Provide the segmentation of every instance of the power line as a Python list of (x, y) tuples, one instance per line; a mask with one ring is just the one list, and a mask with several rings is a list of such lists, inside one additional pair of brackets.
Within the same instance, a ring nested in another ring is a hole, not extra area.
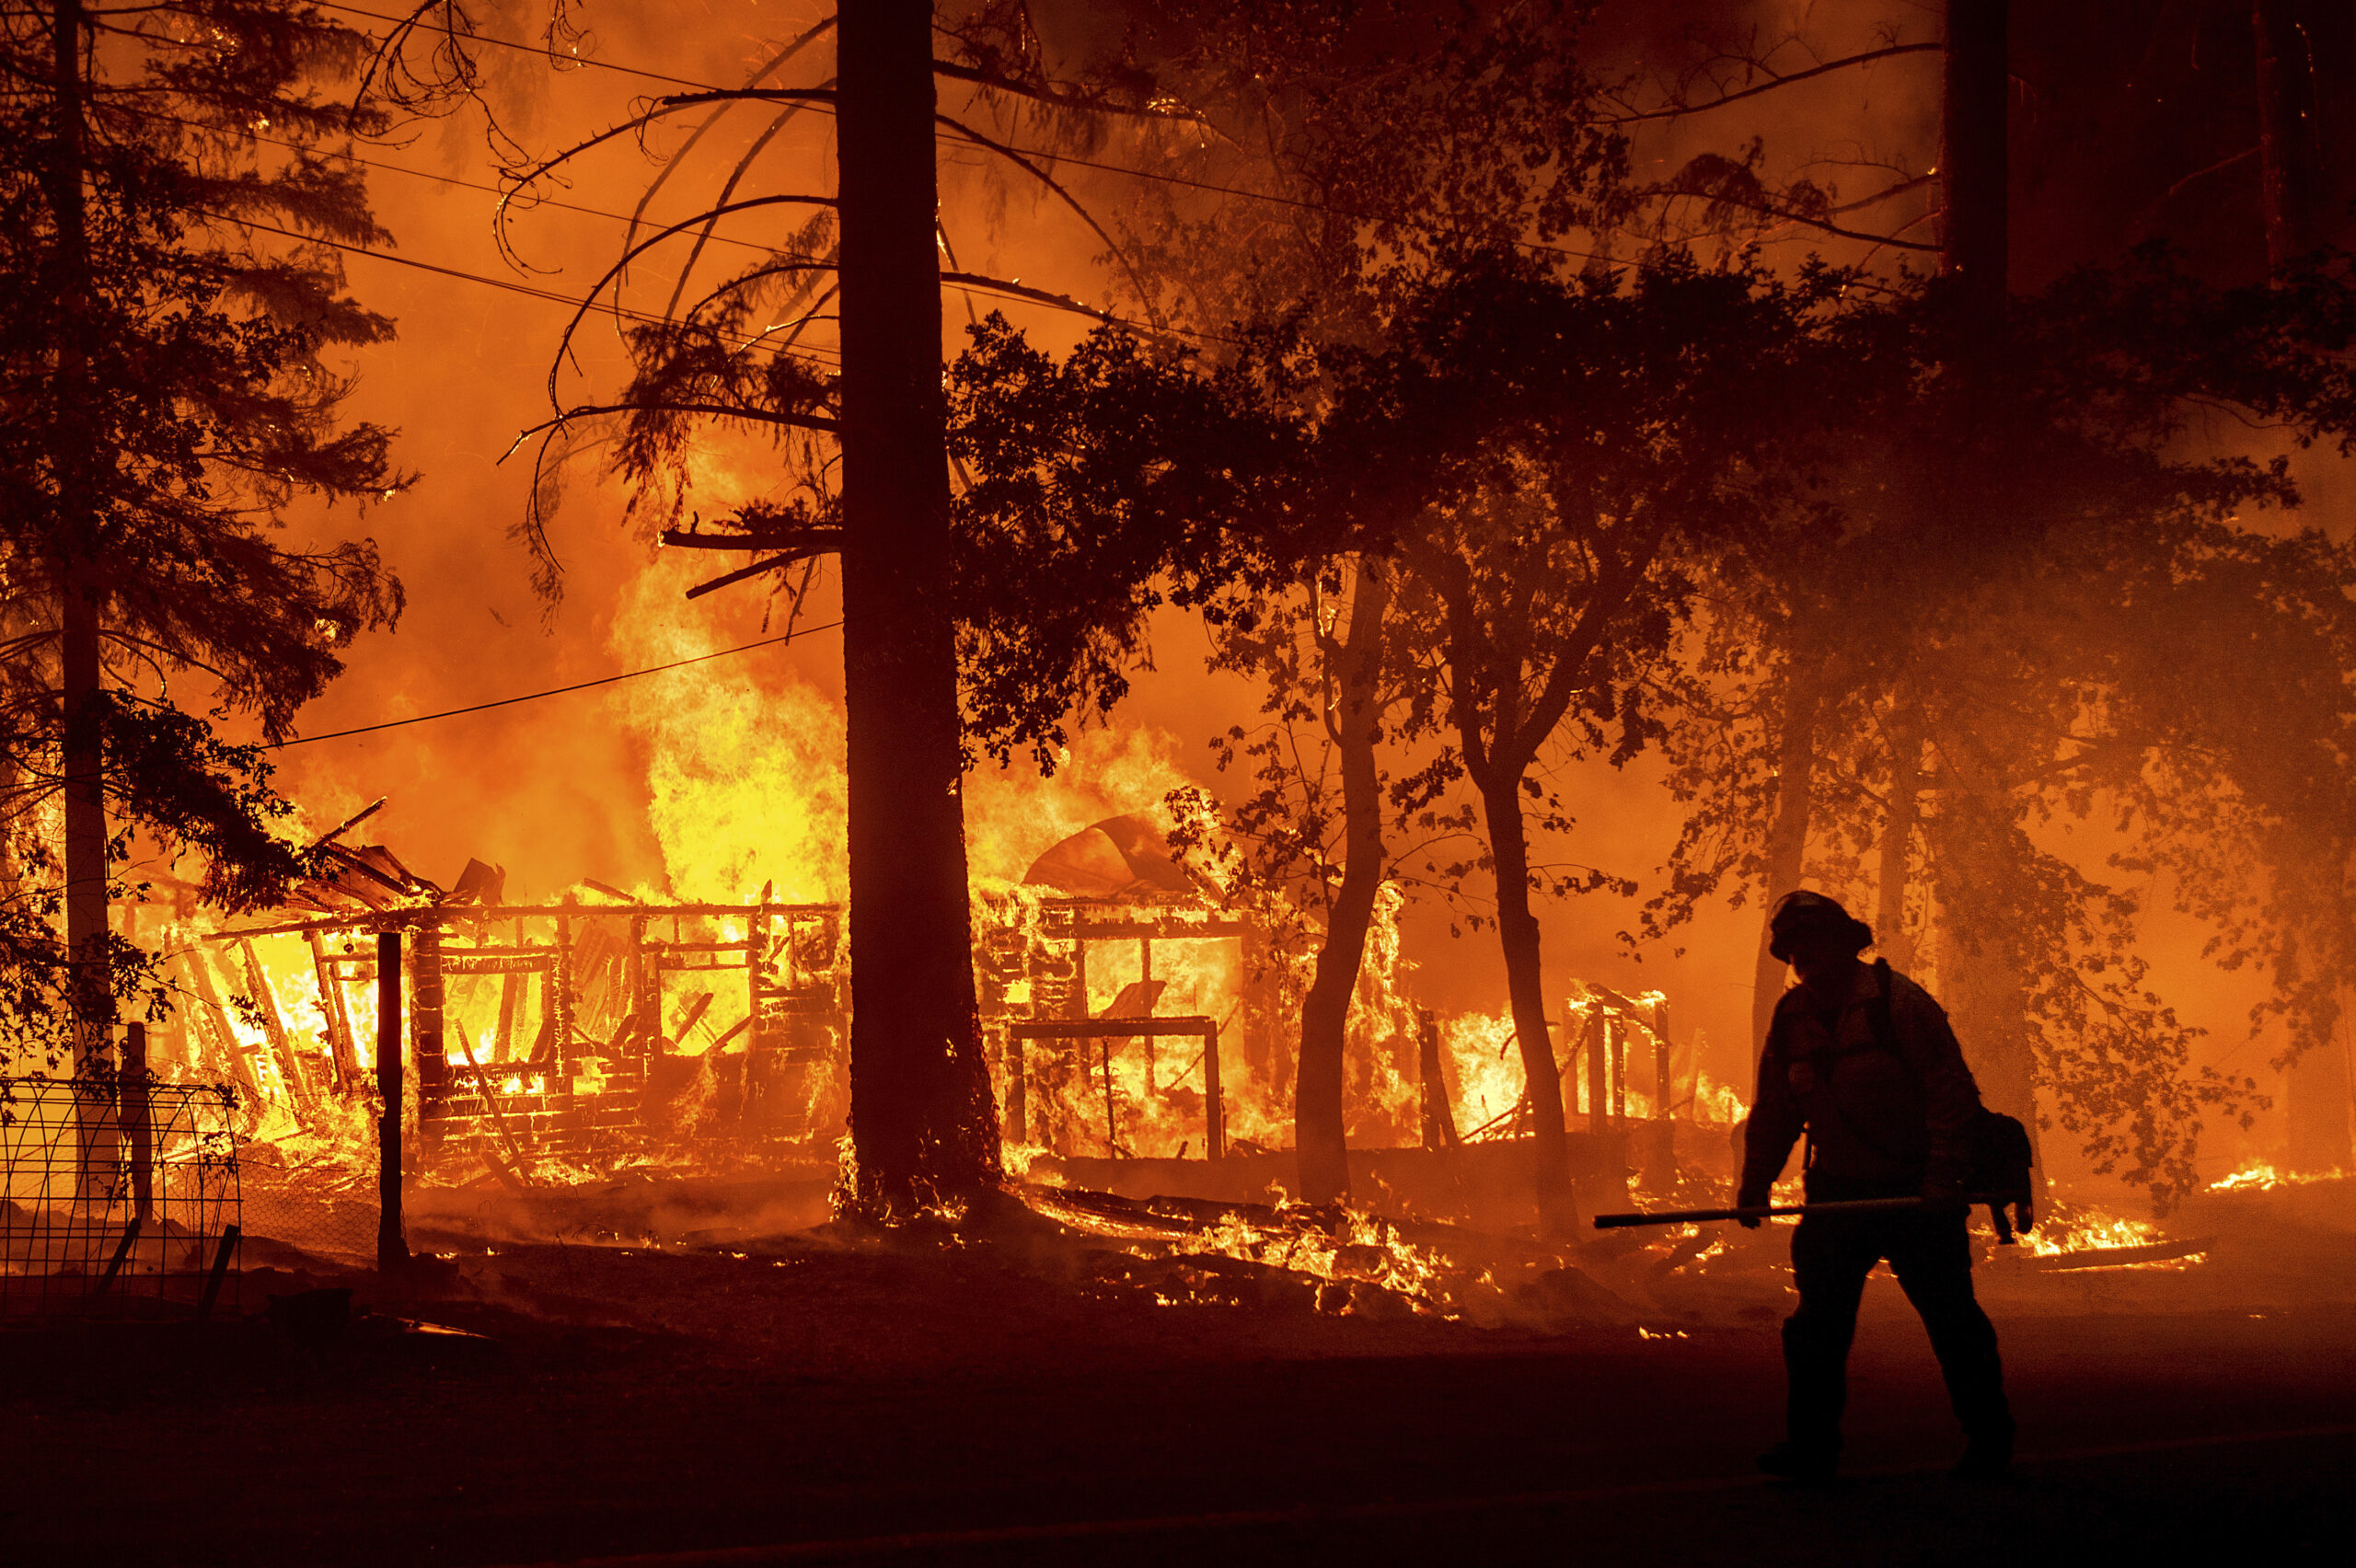
[[(344, 152), (332, 151), (247, 131), (247, 139), (300, 153), (484, 193), (505, 200), (515, 194), (494, 186)], [(627, 224), (641, 222), (629, 215), (543, 196), (533, 196), (528, 208), (546, 206)], [(711, 242), (767, 252), (774, 248), (754, 241), (716, 234), (710, 236)], [(133, 109), (128, 111), (199, 129), (207, 129), (199, 122), (153, 110)]]
[[(1443, 232), (1439, 225), (1354, 211), (1304, 199), (1229, 186), (1046, 150), (1008, 144), (1009, 149), (1020, 156), (1218, 194), (1371, 223), (1392, 223), (1430, 232)], [(606, 70), (703, 92), (727, 94), (740, 89), (583, 56), (560, 55), (547, 48), (479, 33), (458, 34), (445, 26), (438, 29), (452, 37), (537, 55), (551, 62)], [(1519, 248), (1558, 255), (1574, 259), (1611, 259), (1600, 253), (1578, 250), (1548, 242), (1530, 240), (1515, 242)], [(347, 6), (323, 3), (321, 8), (398, 25), (409, 19)], [(936, 130), (935, 140), (973, 147), (973, 141)], [(816, 113), (832, 115), (832, 107), (814, 103), (803, 106)]]
[[(430, 31), (437, 30), (462, 41), (491, 45), (539, 56), (554, 64), (603, 70), (703, 91), (728, 90), (713, 85), (576, 54), (561, 54), (549, 47), (533, 45), (482, 33), (458, 33), (445, 24), (438, 26), (419, 22), (415, 24)], [(410, 16), (390, 15), (345, 5), (320, 2), (318, 8), (368, 18), (398, 27), (410, 26), (415, 19)]]
[[(419, 262), (387, 252), (297, 235), (298, 238), (350, 249), (399, 264), (416, 266), (553, 302), (602, 311), (617, 310), (644, 323), (665, 319), (621, 306), (606, 306), (567, 294), (459, 270)], [(1226, 338), (1174, 327), (1153, 327), (1076, 304), (1061, 303), (1015, 284), (1002, 290), (945, 280), (942, 286), (969, 295), (978, 294), (1014, 299), (1045, 308), (1149, 331), (1166, 332), (1201, 341), (1228, 341)], [(416, 178), (506, 199), (514, 194), (483, 183), (344, 153), (322, 150), (282, 139), (248, 133), (254, 141), (382, 171)], [(534, 197), (532, 202), (627, 225), (642, 221), (629, 215), (549, 198)], [(769, 253), (776, 248), (717, 233), (703, 236), (711, 242)], [(224, 221), (245, 224), (285, 236), (291, 232), (248, 220), (208, 213)], [(148, 116), (191, 126), (198, 123), (154, 110), (135, 110)], [(826, 350), (799, 351), (823, 360), (831, 357)]]
[(840, 619), (800, 628), (778, 636), (676, 661), (566, 686), (433, 713), (265, 744), (262, 749), (279, 749), (397, 729), (484, 711), (598, 687), (791, 641), (807, 635), (841, 627), (844, 621)]
[[(556, 291), (401, 256), (392, 252), (280, 227), (254, 219), (188, 209), (198, 215), (260, 230), (306, 243), (322, 245), (336, 249), (517, 294), (542, 301), (624, 317), (642, 324), (667, 325), (666, 318), (619, 305), (606, 306)], [(771, 351), (838, 367), (839, 356), (817, 349)], [(759, 346), (759, 339), (748, 340), (745, 348)]]

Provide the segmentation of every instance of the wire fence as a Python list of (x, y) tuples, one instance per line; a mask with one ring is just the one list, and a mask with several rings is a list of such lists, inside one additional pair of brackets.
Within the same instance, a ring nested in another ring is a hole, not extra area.
[(158, 1082), (143, 1071), (96, 1068), (72, 1078), (0, 1077), (0, 1315), (17, 1316), (100, 1310), (211, 1310), (235, 1260), (242, 1216), (234, 1093), (223, 1086)]
[[(278, 1243), (323, 1261), (346, 1266), (372, 1266), (375, 1262), (380, 1218), (377, 1165), (373, 1149), (346, 1150), (338, 1156), (288, 1164), (270, 1162), (261, 1158), (278, 1151), (248, 1147), (241, 1170), (245, 1233), (257, 1240)], [(255, 1266), (287, 1262), (265, 1247), (257, 1258)]]

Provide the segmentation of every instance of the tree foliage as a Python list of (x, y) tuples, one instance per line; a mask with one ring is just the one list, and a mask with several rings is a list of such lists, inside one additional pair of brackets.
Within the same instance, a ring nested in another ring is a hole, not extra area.
[[(61, 618), (69, 594), (96, 608), (107, 686), (99, 702), (74, 718), (98, 737), (120, 863), (137, 832), (165, 854), (191, 848), (204, 858), (206, 895), (235, 908), (268, 902), (305, 870), (260, 750), (221, 742), (212, 720), (239, 713), (274, 741), (336, 674), (353, 635), (392, 623), (401, 594), (366, 539), (300, 548), (285, 534), (290, 510), (322, 499), (368, 501), (400, 489), (385, 429), (339, 417), (350, 383), (333, 356), (390, 338), (391, 323), (349, 297), (330, 242), (381, 241), (354, 167), (320, 156), (323, 145), (373, 133), (377, 121), (322, 94), (364, 57), (365, 40), (309, 6), (278, 0), (200, 0), (167, 9), (76, 7), (62, 72), (54, 6), (0, 7), (0, 614), (10, 870), (6, 926), (16, 1043), (55, 1056), (64, 955), (55, 935), (54, 806), (66, 718), (57, 669)], [(117, 942), (117, 989), (152, 992), (153, 974)], [(213, 717), (180, 706), (190, 686)]]
[[(1764, 561), (1712, 585), (1713, 617), (1688, 640), (1691, 703), (1675, 731), (1676, 790), (1691, 805), (1671, 879), (1646, 917), (1654, 934), (1672, 927), (1703, 892), (1760, 878), (1781, 716), (1796, 679), (1814, 682), (1822, 698), (1814, 874), (1853, 891), (1921, 879), (1933, 889), (1904, 903), (1885, 944), (1937, 926), (1941, 989), (1960, 997), (1990, 974), (2015, 989), (2028, 1036), (2017, 1043), (2052, 1115), (2095, 1159), (2165, 1196), (2185, 1191), (2203, 1113), (2246, 1114), (2254, 1085), (2189, 1066), (2195, 1039), (2137, 951), (2144, 910), (2131, 883), (2165, 870), (2181, 906), (2211, 922), (2228, 960), (2263, 958), (2276, 966), (2275, 1009), (2310, 1039), (2329, 1027), (2345, 887), (2279, 870), (2332, 862), (2348, 802), (2348, 551), (2256, 518), (2298, 503), (2286, 458), (2257, 459), (2217, 439), (2220, 421), (2260, 421), (2300, 441), (2345, 441), (2356, 406), (2345, 361), (2354, 301), (2332, 271), (2312, 270), (2285, 286), (2223, 290), (2189, 279), (2166, 253), (2147, 249), (2115, 268), (2078, 272), (2013, 307), (2003, 355), (1985, 359), (1965, 419), (1945, 285), (1929, 282), (1893, 302), (1881, 405), (1833, 472), (1841, 525), (1814, 555)], [(2060, 843), (2072, 824), (2111, 847), (2108, 879)], [(2325, 860), (2283, 858), (2293, 843)]]

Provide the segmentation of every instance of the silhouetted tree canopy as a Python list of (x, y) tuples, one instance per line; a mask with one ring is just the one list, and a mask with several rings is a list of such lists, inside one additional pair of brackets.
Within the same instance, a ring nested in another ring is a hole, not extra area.
[[(356, 171), (315, 151), (375, 130), (377, 120), (324, 95), (365, 55), (366, 40), (306, 6), (271, 0), (198, 0), (164, 10), (69, 9), (71, 70), (61, 71), (56, 6), (0, 7), (0, 572), (9, 877), (5, 917), (17, 1043), (56, 1049), (56, 806), (66, 709), (59, 678), (59, 627), (69, 597), (95, 609), (104, 686), (71, 721), (97, 738), (119, 862), (133, 833), (203, 856), (206, 895), (234, 908), (270, 902), (304, 869), (260, 751), (219, 741), (209, 718), (180, 706), (184, 690), (283, 739), (299, 708), (335, 677), (352, 635), (393, 621), (401, 594), (364, 539), (301, 548), (284, 532), (289, 510), (318, 501), (385, 497), (408, 482), (390, 467), (387, 431), (338, 416), (349, 383), (329, 356), (390, 338), (391, 323), (345, 295), (334, 252), (304, 240), (380, 241)], [(137, 955), (117, 943), (119, 990), (145, 983)]]

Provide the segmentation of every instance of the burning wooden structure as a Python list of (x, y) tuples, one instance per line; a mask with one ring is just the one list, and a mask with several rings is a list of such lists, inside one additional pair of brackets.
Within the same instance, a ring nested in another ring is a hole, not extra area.
[[(1174, 1135), (1179, 1158), (1190, 1148), (1213, 1160), (1226, 1152), (1227, 1119), (1222, 1071), (1240, 1064), (1231, 1051), (1236, 1023), (1258, 1024), (1265, 1011), (1265, 988), (1252, 986), (1245, 948), (1258, 935), (1250, 922), (1184, 895), (1117, 899), (1060, 896), (1016, 902), (978, 947), (984, 1010), (1006, 1140), (1065, 1154), (1101, 1152), (1111, 1158), (1163, 1152)], [(1096, 979), (1114, 976), (1118, 989), (1101, 1009), (1091, 996), (1091, 961)], [(1174, 988), (1192, 1010), (1165, 1012), (1161, 1003)], [(1221, 1059), (1221, 1031), (1230, 1031), (1230, 1055)]]
[[(232, 1040), (232, 1063), (258, 1093), (282, 1089), (296, 1123), (332, 1134), (367, 1097), (366, 1066), (375, 1058), (379, 933), (404, 935), (408, 1026), (403, 1043), (413, 1066), (416, 1140), (424, 1159), (471, 1156), (520, 1181), (549, 1160), (598, 1168), (714, 1153), (719, 1146), (830, 1141), (839, 1122), (846, 1005), (837, 905), (590, 903), (575, 896), (549, 905), (444, 901), (219, 932), (181, 959), (196, 981), (198, 1019)], [(242, 1021), (206, 971), (231, 956), (251, 1010)], [(283, 952), (295, 940), (308, 963), (290, 974)], [(289, 1024), (301, 1012), (316, 1021), (306, 1030)], [(258, 1021), (261, 1040), (240, 1038)], [(261, 955), (276, 942), (281, 963)]]
[[(333, 1251), (369, 1252), (377, 1215), (382, 1083), (400, 1083), (407, 1179), (445, 1186), (492, 1182), (518, 1191), (631, 1171), (724, 1178), (832, 1171), (848, 1114), (849, 1013), (844, 907), (835, 903), (656, 901), (587, 882), (553, 902), (508, 903), (498, 869), (474, 861), (448, 890), (419, 879), (382, 847), (335, 847), (337, 870), (274, 917), (214, 928), (182, 888), (175, 904), (118, 906), (122, 932), (162, 954), (180, 1006), (150, 1048), (160, 1078), (230, 1088), (249, 1205), (292, 1205), (276, 1230)], [(1257, 1198), (1290, 1183), (1294, 1016), (1303, 978), (1262, 926), (1172, 863), (1147, 823), (1123, 818), (1095, 824), (1041, 855), (1024, 882), (976, 892), (973, 948), (986, 1051), (1014, 1162), (1088, 1186)], [(1438, 1020), (1400, 991), (1407, 968), (1389, 951), (1368, 967), (1352, 1017), (1351, 1146), (1381, 1165), (1380, 1184), (1420, 1212), (1447, 1212), (1478, 1187), (1522, 1202), (1529, 1117), (1508, 1020), (1471, 1015)], [(1694, 1073), (1691, 1042), (1672, 1047), (1664, 1001), (1587, 986), (1566, 1000), (1557, 1039), (1581, 1180), (1669, 1182), (1680, 1159), (1672, 1118), (1726, 1111)], [(400, 1054), (390, 1076), (380, 1059), (388, 1020)], [(390, 994), (380, 968), (389, 950), (401, 964)], [(1723, 1137), (1695, 1125), (1686, 1154)], [(1429, 1181), (1413, 1156), (1448, 1167)]]

